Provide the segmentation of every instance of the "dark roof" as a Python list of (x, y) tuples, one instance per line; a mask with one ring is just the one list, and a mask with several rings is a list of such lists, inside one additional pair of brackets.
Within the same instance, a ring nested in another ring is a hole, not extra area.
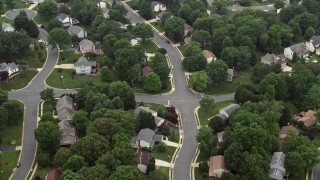
[(155, 70), (151, 67), (149, 66), (145, 66), (147, 67), (142, 68), (141, 72), (143, 77), (145, 77), (149, 74)]
[(318, 48), (320, 45), (320, 36), (312, 36), (312, 39), (311, 37), (310, 41), (313, 45), (314, 47)]
[(290, 50), (291, 49), (293, 53), (297, 53), (298, 56), (300, 56), (308, 53), (308, 51), (305, 44), (304, 43), (300, 43), (298, 44), (297, 44), (290, 46)]
[(57, 115), (58, 113), (58, 118), (61, 120), (71, 120), (71, 119), (73, 115), (74, 110), (73, 105), (73, 99), (68, 96), (63, 96), (63, 97), (59, 99), (56, 105)]
[(63, 20), (68, 17), (70, 16), (68, 15), (63, 13), (59, 13), (57, 16), (57, 17), (59, 20)]
[(147, 166), (152, 157), (152, 155), (150, 153), (142, 151), (139, 151), (137, 154), (137, 162), (138, 164), (142, 164)]
[(83, 30), (84, 32), (84, 29), (80, 27), (75, 25), (76, 26), (70, 26), (68, 29), (69, 32), (73, 35), (77, 35)]
[(74, 143), (77, 140), (75, 127), (74, 127), (68, 122), (69, 121), (63, 120), (58, 123), (60, 132), (61, 134), (60, 145), (70, 145)]
[(261, 62), (267, 64), (272, 64), (279, 63), (279, 59), (281, 61), (279, 57), (277, 55), (273, 54), (271, 54), (267, 53), (265, 56), (261, 57)]
[(54, 170), (48, 173), (45, 179), (48, 180), (59, 180), (60, 179), (60, 175), (61, 173), (58, 169), (54, 169)]

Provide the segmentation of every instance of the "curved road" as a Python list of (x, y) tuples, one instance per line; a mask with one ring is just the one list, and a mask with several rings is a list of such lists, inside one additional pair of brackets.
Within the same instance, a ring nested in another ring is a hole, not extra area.
[[(153, 96), (136, 95), (136, 100), (139, 101), (149, 102), (163, 104), (168, 104), (168, 101), (180, 111), (182, 119), (183, 133), (183, 139), (187, 139), (183, 143), (174, 165), (173, 174), (175, 180), (186, 180), (191, 179), (190, 174), (191, 163), (197, 147), (196, 137), (197, 131), (197, 127), (194, 114), (194, 110), (202, 96), (194, 94), (188, 89), (184, 71), (182, 67), (180, 55), (172, 45), (167, 43), (165, 38), (154, 32), (154, 39), (157, 44), (166, 49), (171, 63), (174, 67), (173, 75), (175, 83), (175, 92), (166, 96), (157, 95)], [(26, 179), (27, 176), (32, 167), (36, 151), (36, 141), (34, 135), (34, 131), (37, 127), (38, 111), (38, 105), (40, 101), (40, 97), (39, 93), (46, 88), (45, 80), (50, 74), (57, 62), (59, 53), (57, 49), (48, 48), (48, 55), (46, 63), (42, 69), (30, 83), (26, 88), (9, 92), (9, 98), (18, 100), (24, 103), (25, 109), (22, 149), (20, 157), (21, 166), (13, 173), (11, 179), (16, 180)], [(140, 23), (145, 21), (129, 9), (128, 18), (134, 23)], [(233, 99), (233, 94), (225, 94), (227, 95), (213, 96), (216, 102)], [(75, 91), (56, 89), (54, 93), (58, 96), (65, 93), (70, 93)], [(47, 34), (40, 28), (40, 37), (43, 41), (47, 41)], [(13, 18), (15, 13), (10, 12), (7, 16)], [(34, 14), (32, 11), (26, 10), (28, 14)]]

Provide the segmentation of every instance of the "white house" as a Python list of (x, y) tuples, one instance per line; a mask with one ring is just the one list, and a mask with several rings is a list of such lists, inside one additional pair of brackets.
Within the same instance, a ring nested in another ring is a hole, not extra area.
[(71, 16), (63, 13), (59, 13), (57, 16), (57, 19), (64, 24), (63, 25), (63, 26), (68, 27), (68, 26), (78, 24), (79, 22), (77, 19), (70, 17)]
[(166, 11), (166, 5), (165, 5), (161, 3), (156, 1), (152, 1), (151, 4), (151, 8), (152, 6), (153, 11), (157, 12), (162, 11)]
[(219, 143), (223, 142), (223, 139), (224, 131), (220, 132), (219, 131), (216, 135), (218, 140), (218, 144)]
[(240, 107), (238, 104), (231, 104), (227, 106), (222, 109), (219, 110), (219, 115), (222, 119), (226, 119), (227, 118), (232, 114), (232, 112)]
[(127, 30), (127, 25), (126, 25), (119, 21), (115, 21), (120, 27), (121, 29), (126, 30)]
[(130, 40), (131, 46), (135, 46), (139, 44), (139, 41), (136, 39), (132, 39)]
[(309, 54), (309, 51), (308, 51), (306, 43), (298, 43), (300, 44), (296, 44), (291, 46), (284, 49), (284, 56), (289, 59), (292, 60), (294, 52), (295, 53), (296, 53), (299, 58), (307, 58)]
[(6, 64), (8, 63), (4, 62), (0, 64), (0, 72), (5, 71), (9, 72), (8, 73), (8, 77), (9, 76), (14, 73), (19, 71), (19, 68), (18, 67), (14, 62)]
[(211, 63), (211, 62), (216, 60), (216, 58), (212, 51), (207, 50), (203, 50), (202, 53), (202, 54), (206, 59), (208, 64)]
[(228, 79), (226, 80), (231, 81), (232, 81), (234, 76), (234, 69), (232, 68), (233, 69), (229, 69), (227, 70), (228, 74)]
[(221, 178), (222, 173), (228, 170), (226, 169), (224, 161), (224, 157), (223, 155), (219, 155), (217, 156), (212, 156), (210, 157), (209, 168), (209, 177), (212, 178)]
[(269, 176), (271, 179), (282, 180), (284, 175), (285, 175), (286, 171), (284, 167), (285, 157), (286, 155), (282, 152), (274, 152), (273, 157), (272, 155), (271, 161), (269, 165), (270, 168), (269, 172)]
[(145, 173), (147, 172), (147, 166), (150, 161), (152, 158), (151, 154), (147, 152), (141, 151), (140, 150), (137, 154), (137, 161), (138, 165), (137, 166), (140, 171), (140, 172)]
[(316, 55), (317, 53), (319, 56), (320, 52), (320, 36), (312, 36), (311, 40), (310, 38), (310, 43), (307, 44), (307, 46), (308, 50), (312, 52), (316, 51)]
[(78, 59), (78, 60), (75, 64), (76, 75), (77, 74), (81, 75), (79, 74), (89, 75), (94, 72), (95, 72), (96, 66), (96, 62), (94, 61), (89, 61), (84, 57), (83, 56)]
[(166, 13), (162, 11), (163, 12), (161, 12), (156, 15), (156, 19), (157, 21), (161, 21), (161, 19), (163, 15), (164, 14)]
[(83, 38), (87, 37), (87, 33), (84, 29), (80, 27), (75, 25), (76, 26), (71, 26), (67, 29), (70, 35), (73, 36), (77, 36), (79, 38)]
[(144, 128), (146, 129), (141, 129), (138, 135), (138, 136), (132, 138), (131, 141), (131, 145), (135, 148), (143, 148), (141, 147), (153, 148), (156, 142), (161, 142), (159, 141), (163, 140), (163, 135), (159, 135), (154, 133), (156, 132), (148, 128)]
[(83, 39), (79, 44), (79, 49), (82, 54), (84, 54), (90, 52), (95, 52), (95, 47), (93, 42), (87, 39)]
[(11, 24), (7, 23), (2, 23), (2, 29), (1, 27), (2, 31), (7, 32), (11, 32), (15, 31), (15, 29)]

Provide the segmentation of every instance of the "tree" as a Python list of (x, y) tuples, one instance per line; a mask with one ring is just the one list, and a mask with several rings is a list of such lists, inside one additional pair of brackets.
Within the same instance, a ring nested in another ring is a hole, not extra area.
[(46, 122), (50, 121), (55, 122), (55, 120), (53, 116), (53, 113), (51, 112), (46, 112), (41, 116), (40, 121), (42, 122)]
[(192, 34), (192, 41), (197, 42), (199, 42), (203, 48), (204, 47), (210, 45), (211, 41), (210, 37), (211, 37), (209, 32), (204, 30), (195, 30)]
[(100, 180), (107, 178), (105, 177), (109, 177), (110, 173), (106, 166), (101, 164), (96, 164), (95, 166), (89, 167), (84, 167), (80, 169), (81, 170), (77, 172), (84, 177), (86, 179), (102, 179)]
[(285, 6), (285, 2), (282, 0), (276, 0), (274, 4), (274, 6), (276, 9), (280, 9), (284, 7)]
[(118, 179), (125, 180), (136, 180), (141, 178), (140, 172), (137, 166), (127, 165), (129, 166), (119, 166), (116, 170), (110, 177), (109, 179), (112, 180), (120, 180)]
[(147, 176), (149, 173), (155, 171), (156, 167), (155, 166), (155, 159), (152, 157), (147, 166), (147, 171), (146, 169), (147, 173), (146, 172)]
[(132, 32), (135, 35), (143, 39), (141, 40), (143, 41), (147, 39), (149, 39), (153, 37), (153, 30), (151, 26), (145, 23), (140, 23), (142, 24), (137, 24), (137, 25), (133, 27)]
[(133, 92), (129, 85), (126, 82), (122, 81), (116, 81), (111, 83), (109, 88), (109, 92), (108, 94), (110, 98), (113, 98), (117, 96), (121, 98), (121, 99), (124, 103), (124, 109), (126, 110), (135, 108), (136, 104), (135, 97)]
[(13, 32), (9, 33), (2, 31), (0, 31), (0, 45), (1, 43), (0, 52), (1, 56), (0, 59), (4, 61), (4, 60), (9, 61), (9, 60), (12, 61), (16, 59), (21, 59), (29, 49), (30, 41), (31, 43), (30, 38), (25, 31)]
[(38, 128), (34, 131), (35, 137), (35, 138), (38, 142), (39, 148), (42, 150), (51, 154), (54, 154), (58, 148), (61, 135), (59, 130), (59, 126), (55, 123), (50, 121), (46, 122), (40, 122)]
[(67, 171), (63, 171), (62, 175), (60, 177), (61, 180), (85, 180), (85, 178), (81, 175), (79, 173), (73, 172), (69, 170), (65, 170)]
[(24, 11), (21, 11), (19, 15), (14, 19), (14, 25), (15, 29), (19, 31), (19, 30), (23, 29), (26, 30), (28, 25), (29, 20), (27, 16)]
[(117, 96), (113, 98), (111, 103), (112, 103), (113, 110), (114, 109), (123, 109), (124, 107), (124, 103), (121, 99), (121, 98)]
[(252, 79), (255, 83), (259, 83), (265, 76), (271, 72), (271, 69), (269, 65), (261, 63), (259, 63), (255, 65), (253, 69), (252, 75)]
[(208, 87), (211, 83), (211, 81), (207, 74), (203, 71), (199, 71), (201, 72), (197, 72), (192, 75), (189, 79), (189, 83), (190, 87), (199, 92), (204, 92)]
[(289, 22), (292, 19), (297, 15), (307, 11), (305, 7), (301, 5), (295, 4), (289, 6), (285, 8), (283, 8), (280, 12), (280, 17), (281, 21), (285, 22)]
[(212, 5), (215, 7), (219, 14), (225, 14), (227, 11), (227, 7), (231, 5), (232, 5), (232, 1), (228, 0), (216, 0), (218, 1), (214, 1)]
[(39, 31), (38, 27), (34, 21), (32, 20), (30, 20), (27, 25), (27, 29), (26, 30), (29, 36), (34, 38), (38, 37), (39, 33)]
[(48, 103), (53, 104), (54, 102), (54, 90), (51, 88), (48, 88), (44, 89), (44, 90), (40, 92), (41, 99), (48, 102)]
[(39, 6), (38, 13), (39, 13), (44, 16), (48, 18), (52, 18), (56, 15), (58, 11), (58, 7), (56, 3), (53, 1), (50, 0), (46, 1), (42, 2), (44, 3), (39, 3), (38, 6)]
[(38, 150), (36, 157), (36, 161), (39, 165), (39, 166), (43, 167), (47, 167), (51, 165), (51, 163), (50, 154), (40, 150), (39, 152)]
[(170, 72), (170, 70), (168, 66), (167, 61), (164, 55), (160, 53), (156, 53), (154, 57), (151, 59), (153, 70), (154, 68), (154, 73), (158, 74), (159, 75), (161, 80), (167, 80)]
[(222, 131), (226, 128), (226, 124), (225, 119), (224, 121), (221, 117), (217, 116), (213, 116), (215, 117), (211, 118), (208, 124), (208, 125), (212, 130), (213, 128), (213, 132), (217, 133)]
[(319, 109), (320, 107), (320, 85), (318, 84), (314, 84), (316, 85), (313, 85), (307, 95), (305, 96), (303, 104), (305, 104), (302, 106), (306, 109)]
[(177, 41), (181, 41), (183, 37), (184, 30), (184, 26), (185, 22), (182, 18), (178, 17), (172, 17), (168, 19), (167, 19), (164, 25), (165, 33), (167, 35)]
[(288, 173), (294, 176), (299, 177), (303, 176), (305, 172), (304, 172), (306, 164), (305, 164), (304, 160), (301, 155), (297, 152), (293, 151), (286, 154), (285, 167)]
[(112, 81), (111, 73), (108, 67), (105, 66), (101, 68), (101, 72), (100, 75), (101, 73), (100, 77), (101, 75), (101, 80), (104, 82), (111, 82), (111, 79)]
[(62, 167), (66, 162), (72, 155), (72, 154), (69, 148), (61, 147), (56, 153), (54, 157), (54, 160), (53, 161), (55, 166), (62, 168)]
[(138, 125), (138, 130), (142, 129), (147, 128), (154, 130), (156, 129), (155, 119), (153, 115), (150, 112), (140, 111), (137, 117)]
[(102, 15), (102, 10), (96, 4), (91, 1), (85, 0), (74, 0), (72, 1), (71, 12), (71, 16), (75, 17), (77, 19), (85, 26), (90, 26), (91, 24), (94, 20), (96, 16), (101, 15)]
[(252, 5), (252, 1), (250, 0), (240, 0), (240, 5), (245, 6), (251, 6)]
[(144, 80), (144, 82), (143, 89), (149, 92), (160, 92), (161, 90), (161, 81), (159, 75), (156, 74), (152, 72), (151, 73), (147, 75), (147, 76)]
[(19, 105), (19, 104), (14, 101), (9, 100), (8, 102), (3, 103), (2, 107), (3, 106), (7, 111), (8, 113), (8, 121), (9, 119), (8, 123), (16, 122), (22, 117), (23, 113), (22, 109)]
[(317, 16), (313, 14), (307, 13), (309, 12), (305, 12), (300, 14), (299, 14), (294, 17), (294, 20), (299, 23), (299, 24), (301, 28), (303, 33), (305, 33), (308, 28), (311, 27), (314, 29), (317, 29), (319, 26), (319, 21)]
[(172, 16), (169, 12), (165, 11), (165, 12), (162, 16), (160, 22), (160, 24), (163, 28), (164, 26), (166, 21)]
[(87, 127), (89, 123), (88, 114), (86, 111), (80, 110), (79, 111), (75, 111), (72, 119), (72, 122), (75, 126), (79, 135), (85, 135)]
[(215, 147), (215, 145), (212, 134), (212, 129), (208, 127), (201, 127), (198, 131), (197, 137), (196, 138), (198, 142), (199, 144), (200, 142), (199, 148), (202, 153), (203, 154), (205, 158), (209, 158), (213, 152)]
[(143, 1), (140, 3), (139, 10), (139, 14), (144, 18), (148, 20), (152, 18), (152, 10), (151, 3), (147, 1)]
[(8, 101), (8, 92), (1, 89), (0, 90), (0, 105), (1, 105), (6, 102)]
[(48, 24), (47, 27), (49, 33), (52, 29), (57, 28), (63, 28), (63, 23), (57, 19), (55, 18), (53, 19), (51, 19)]
[(159, 170), (155, 170), (155, 171), (150, 172), (148, 176), (147, 177), (148, 180), (167, 180), (168, 178), (166, 175)]
[(304, 37), (305, 35), (305, 38), (309, 39), (313, 36), (315, 35), (315, 31), (313, 27), (309, 26), (311, 27), (307, 27), (309, 28), (305, 31)]
[(66, 161), (66, 164), (65, 162), (62, 168), (64, 172), (66, 170), (71, 170), (72, 172), (76, 172), (80, 170), (81, 168), (86, 166), (86, 163), (84, 158), (80, 156), (76, 155), (72, 156)]
[(208, 111), (212, 109), (214, 106), (214, 99), (209, 96), (205, 95), (207, 96), (203, 96), (203, 97), (200, 101), (199, 103), (201, 108), (202, 108)]
[(8, 8), (10, 9), (14, 8), (15, 4), (13, 1), (9, 0), (5, 0), (5, 2)]
[(70, 35), (66, 29), (57, 27), (58, 28), (53, 28), (49, 33), (48, 41), (51, 45), (55, 45), (55, 43), (57, 44), (59, 48), (63, 50), (64, 49), (72, 44), (72, 40)]
[(218, 84), (222, 82), (226, 81), (228, 74), (227, 69), (228, 71), (228, 67), (227, 65), (224, 61), (218, 60), (214, 61), (213, 61), (207, 65), (206, 70), (206, 72), (209, 78), (211, 79), (213, 83)]
[(8, 112), (5, 107), (0, 106), (0, 129), (4, 129), (8, 122), (8, 118), (9, 116)]

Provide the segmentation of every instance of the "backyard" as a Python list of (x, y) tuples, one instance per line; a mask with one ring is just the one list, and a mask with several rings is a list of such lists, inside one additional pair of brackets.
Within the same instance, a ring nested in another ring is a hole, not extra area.
[(15, 75), (15, 79), (11, 80), (7, 82), (3, 81), (0, 82), (0, 88), (3, 90), (9, 91), (13, 89), (20, 89), (26, 87), (28, 84), (33, 78), (36, 74), (37, 72), (35, 71), (23, 70), (18, 73), (20, 74)]
[(11, 175), (13, 171), (13, 170), (16, 166), (20, 153), (19, 151), (4, 151), (0, 153), (0, 177), (1, 177), (0, 179), (7, 180)]
[[(81, 87), (83, 82), (86, 81), (90, 81), (94, 84), (98, 84), (101, 83), (100, 76), (96, 75), (73, 75), (72, 71), (74, 70), (70, 69), (54, 69), (46, 81), (47, 84), (52, 87), (66, 89), (71, 88), (79, 88)], [(63, 72), (58, 72), (61, 71)]]
[(156, 149), (152, 151), (152, 155), (155, 159), (159, 159), (164, 161), (171, 162), (172, 157), (176, 149), (175, 147), (167, 146), (166, 147), (166, 151), (164, 152), (160, 152), (156, 150)]

